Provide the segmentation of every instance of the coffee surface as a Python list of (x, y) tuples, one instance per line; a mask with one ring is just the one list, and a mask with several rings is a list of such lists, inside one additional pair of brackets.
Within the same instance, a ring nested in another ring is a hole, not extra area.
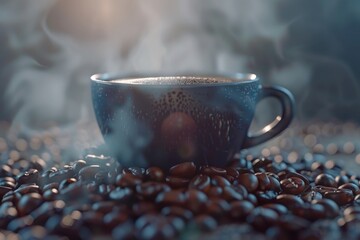
[(140, 78), (120, 79), (112, 80), (109, 82), (114, 83), (136, 84), (147, 85), (192, 85), (197, 84), (195, 85), (204, 84), (218, 84), (227, 83), (242, 82), (248, 80), (246, 79), (241, 79), (222, 77), (206, 77), (186, 76), (166, 76), (162, 77), (152, 77)]

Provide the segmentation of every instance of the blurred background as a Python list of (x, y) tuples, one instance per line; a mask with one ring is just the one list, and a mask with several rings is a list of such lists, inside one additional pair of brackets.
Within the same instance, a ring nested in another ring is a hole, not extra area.
[[(317, 121), (360, 121), (360, 66), (360, 1), (321, 0), (317, 1), (257, 0), (186, 0), (178, 1), (160, 0), (148, 1), (126, 0), (106, 0), (102, 1), (88, 0), (45, 0), (27, 1), (13, 0), (0, 2), (0, 118), (20, 127), (25, 131), (31, 129), (40, 129), (49, 122), (55, 122), (60, 126), (68, 126), (80, 121), (93, 120), (90, 97), (89, 78), (93, 73), (112, 72), (187, 71), (252, 72), (261, 76), (264, 85), (278, 84), (286, 87), (296, 96), (296, 121), (302, 123)], [(272, 118), (270, 112), (277, 106), (270, 101), (259, 105), (256, 121), (265, 122)]]

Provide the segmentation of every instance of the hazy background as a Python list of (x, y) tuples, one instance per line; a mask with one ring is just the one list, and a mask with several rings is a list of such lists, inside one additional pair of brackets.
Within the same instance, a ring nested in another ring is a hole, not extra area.
[[(92, 74), (100, 72), (159, 71), (204, 71), (253, 72), (260, 75), (264, 85), (277, 84), (287, 87), (294, 93), (297, 101), (297, 120), (304, 123), (317, 120), (360, 121), (360, 111), (359, 81), (360, 77), (360, 1), (324, 0), (289, 1), (285, 0), (206, 0), (187, 0), (177, 1), (165, 0), (147, 1), (125, 0), (102, 1), (90, 0), (42, 0), (28, 1), (12, 0), (0, 2), (0, 120), (7, 120), (26, 129), (39, 129), (47, 122), (54, 121), (63, 126), (70, 125), (75, 122), (93, 119), (90, 99), (89, 78)], [(270, 119), (268, 106), (257, 111)]]

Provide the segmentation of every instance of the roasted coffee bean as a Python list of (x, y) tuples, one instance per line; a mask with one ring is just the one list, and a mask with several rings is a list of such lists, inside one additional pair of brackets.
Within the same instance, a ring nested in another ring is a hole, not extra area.
[(208, 189), (210, 190), (207, 190), (206, 194), (211, 198), (221, 198), (223, 192), (223, 188), (222, 188), (218, 186), (212, 186)]
[(0, 199), (2, 199), (4, 195), (8, 192), (12, 190), (12, 188), (4, 186), (0, 186)]
[(251, 211), (246, 220), (247, 222), (257, 229), (261, 231), (264, 231), (271, 226), (273, 226), (278, 220), (278, 214), (273, 210), (266, 208), (261, 207), (257, 207)]
[(74, 170), (70, 169), (64, 169), (62, 170), (57, 171), (53, 172), (50, 172), (48, 178), (48, 182), (46, 183), (57, 182), (61, 182), (62, 180), (74, 177)]
[(314, 200), (318, 200), (323, 198), (321, 193), (317, 191), (309, 190), (311, 191), (306, 191), (301, 194), (301, 198), (305, 201), (310, 202)]
[(324, 206), (325, 210), (324, 209), (325, 215), (326, 217), (330, 218), (334, 218), (338, 216), (339, 212), (339, 208), (338, 206), (333, 200), (324, 198), (325, 199), (313, 200), (312, 203), (315, 204), (320, 204)]
[(131, 201), (134, 195), (133, 190), (129, 188), (124, 188), (118, 187), (111, 191), (109, 195), (110, 199), (117, 201), (122, 202), (122, 203)]
[[(108, 179), (109, 177), (108, 172), (104, 171), (100, 171), (96, 173), (94, 177), (94, 181), (98, 184), (105, 184), (109, 183)], [(114, 182), (114, 179), (111, 181)]]
[(34, 183), (36, 184), (38, 183), (39, 175), (39, 171), (36, 169), (29, 169), (29, 170), (22, 173), (17, 177), (17, 183), (20, 185), (26, 183), (26, 184), (30, 183)]
[(266, 174), (267, 173), (255, 173), (256, 178), (257, 177), (259, 185), (258, 184), (258, 189), (262, 191), (267, 190), (271, 189), (270, 188), (271, 183), (270, 180)]
[(59, 190), (61, 190), (67, 187), (71, 184), (76, 182), (77, 180), (74, 178), (68, 178), (70, 179), (66, 179), (60, 182), (59, 186)]
[(206, 192), (210, 187), (211, 180), (209, 176), (201, 174), (197, 175), (191, 180), (189, 184), (189, 188), (193, 188), (198, 190)]
[(275, 198), (276, 200), (277, 194), (275, 191), (271, 191), (272, 190), (268, 191), (257, 191), (255, 194), (256, 197), (258, 202), (261, 204), (272, 203)]
[(265, 158), (257, 158), (259, 159), (254, 159), (256, 160), (252, 161), (252, 164), (254, 169), (265, 168), (265, 166), (272, 163), (272, 160)]
[[(135, 203), (132, 207), (132, 211), (130, 214), (134, 215), (136, 217), (141, 216), (145, 214), (150, 214), (155, 213), (153, 214), (157, 213), (157, 208), (153, 202), (140, 201), (142, 202), (140, 202)], [(124, 212), (124, 210), (123, 210), (120, 212)]]
[(172, 191), (163, 192), (159, 193), (156, 198), (155, 201), (156, 203), (161, 205), (164, 206), (168, 205), (183, 206), (185, 202), (185, 195), (182, 191), (176, 190), (170, 190)]
[(196, 173), (196, 167), (194, 163), (192, 162), (185, 162), (176, 165), (170, 168), (169, 173), (172, 176), (180, 178), (190, 179), (194, 177)]
[(287, 179), (284, 179), (280, 182), (283, 192), (296, 195), (301, 194), (305, 189), (305, 184), (303, 180), (297, 177), (291, 177)]
[(349, 180), (348, 176), (344, 175), (339, 175), (335, 177), (335, 181), (337, 184), (337, 186), (340, 186), (344, 184), (349, 182)]
[(223, 189), (222, 197), (226, 200), (228, 201), (243, 200), (244, 196), (241, 192), (238, 191), (234, 188), (230, 186), (225, 186)]
[(21, 239), (29, 239), (36, 240), (45, 239), (48, 237), (49, 233), (46, 228), (42, 226), (37, 225), (35, 226), (30, 226), (20, 230), (18, 233)]
[(360, 194), (357, 194), (354, 199), (354, 200), (356, 203), (360, 204)]
[(281, 180), (293, 177), (299, 178), (303, 180), (305, 185), (306, 185), (306, 186), (310, 184), (309, 179), (305, 176), (302, 174), (296, 172), (292, 172), (288, 170), (282, 173), (284, 173), (284, 174), (280, 176), (279, 174), (280, 181)]
[(281, 216), (289, 212), (288, 211), (288, 210), (284, 205), (280, 204), (273, 203), (270, 203), (262, 205), (262, 207), (274, 210), (279, 216)]
[(75, 173), (78, 174), (80, 170), (86, 166), (87, 166), (87, 162), (84, 160), (78, 160), (75, 162), (74, 163), (72, 167)]
[(179, 217), (186, 221), (190, 221), (193, 217), (193, 213), (189, 210), (188, 209), (176, 206), (172, 206), (170, 207), (165, 207), (161, 210), (161, 214), (162, 214), (165, 216), (174, 216)]
[(208, 232), (213, 231), (217, 228), (218, 224), (216, 220), (211, 216), (203, 214), (195, 217), (196, 218), (192, 221), (191, 225), (195, 226), (198, 229), (204, 232)]
[(145, 199), (153, 199), (161, 192), (169, 191), (171, 190), (169, 186), (167, 184), (154, 182), (145, 182), (136, 186), (136, 191), (138, 195)]
[(117, 226), (112, 232), (112, 235), (113, 239), (118, 239), (129, 240), (136, 239), (135, 235), (136, 231), (133, 223), (131, 222), (133, 221), (125, 221)]
[(39, 206), (43, 201), (42, 197), (40, 194), (36, 193), (30, 193), (21, 197), (17, 206), (17, 208), (20, 214), (21, 215), (23, 216), (28, 214)]
[(240, 174), (238, 178), (238, 183), (242, 185), (246, 188), (248, 192), (255, 192), (259, 185), (259, 183), (258, 178), (254, 175), (256, 174), (248, 173), (242, 173), (244, 174)]
[(359, 187), (356, 184), (352, 183), (346, 183), (338, 187), (338, 189), (348, 189), (352, 191), (354, 195), (358, 194), (360, 191)]
[(238, 179), (239, 175), (239, 172), (235, 169), (237, 168), (232, 167), (228, 167), (226, 168), (225, 169), (227, 174), (226, 175), (227, 180), (232, 183), (233, 182)]
[(202, 173), (211, 177), (218, 176), (224, 176), (222, 177), (226, 176), (226, 170), (222, 168), (214, 167), (210, 166), (206, 166), (202, 168), (201, 169), (201, 173)]
[(142, 182), (141, 178), (138, 177), (130, 173), (121, 173), (116, 177), (116, 181), (115, 184), (120, 187), (134, 187)]
[(135, 223), (135, 224), (137, 230), (137, 234), (139, 239), (160, 239), (158, 240), (166, 239), (170, 239), (174, 238), (176, 234), (176, 230), (167, 217), (159, 215), (154, 215), (148, 214), (138, 218)]
[[(111, 230), (127, 221), (129, 219), (129, 215), (127, 213), (119, 211), (120, 212), (113, 211), (115, 212), (110, 211), (110, 212), (104, 215), (103, 219), (103, 223), (106, 228)], [(124, 238), (120, 238), (118, 239), (123, 239)], [(115, 238), (117, 239), (119, 238)]]
[(268, 176), (268, 177), (270, 181), (269, 190), (272, 190), (276, 192), (281, 192), (282, 190), (281, 185), (279, 181), (276, 177), (270, 176)]
[(18, 194), (24, 195), (30, 193), (40, 193), (40, 189), (38, 185), (34, 184), (22, 184), (21, 186), (14, 191), (14, 193), (20, 193)]
[(330, 175), (325, 173), (322, 173), (317, 176), (315, 180), (315, 184), (318, 185), (330, 187), (336, 187), (337, 185), (337, 184), (333, 176)]
[(304, 201), (299, 197), (294, 195), (288, 194), (281, 194), (276, 197), (276, 203), (282, 204), (282, 205), (286, 206), (290, 210), (298, 207), (304, 204)]
[(190, 210), (195, 213), (202, 212), (202, 211), (205, 207), (206, 203), (208, 200), (208, 198), (206, 194), (201, 191), (194, 189), (189, 189), (189, 190), (185, 192), (185, 195), (186, 207)]
[(223, 188), (227, 186), (231, 186), (231, 183), (224, 177), (218, 175), (214, 175), (216, 176), (211, 177), (211, 184), (214, 186), (218, 186)]
[(354, 196), (351, 190), (347, 189), (343, 189), (339, 190), (329, 191), (324, 193), (324, 197), (330, 199), (334, 201), (339, 205), (341, 206), (349, 203), (354, 200)]
[(237, 221), (241, 221), (246, 219), (246, 218), (249, 214), (254, 208), (254, 206), (251, 202), (244, 200), (240, 200), (242, 201), (234, 201), (230, 203), (230, 208), (229, 212), (230, 216), (231, 217)]
[(249, 194), (243, 199), (249, 201), (255, 206), (259, 205), (258, 204), (258, 201), (255, 195), (253, 194)]
[(292, 232), (299, 232), (305, 230), (307, 230), (310, 224), (311, 223), (303, 218), (289, 214), (288, 214), (279, 218), (277, 224), (287, 231)]
[(86, 166), (81, 169), (78, 174), (80, 180), (85, 181), (93, 180), (96, 173), (98, 173), (101, 169), (99, 165), (88, 165), (90, 166)]
[(209, 199), (209, 200), (206, 204), (206, 208), (205, 213), (210, 215), (216, 218), (220, 218), (225, 216), (228, 212), (230, 210), (230, 206), (228, 202), (224, 200), (220, 199)]
[(8, 224), (7, 229), (14, 232), (17, 232), (22, 229), (29, 227), (33, 222), (33, 221), (32, 217), (28, 215), (29, 216), (25, 216), (18, 218), (17, 218), (13, 220)]
[(147, 179), (151, 181), (162, 182), (164, 180), (165, 176), (165, 175), (162, 169), (158, 167), (148, 167), (150, 168), (146, 169), (145, 175)]
[(57, 195), (58, 195), (59, 191), (55, 188), (51, 188), (53, 189), (49, 189), (44, 192), (43, 195), (44, 200), (49, 201), (55, 200)]
[(292, 209), (293, 214), (302, 218), (306, 219), (310, 221), (314, 221), (325, 217), (326, 215), (324, 206), (320, 204), (315, 204), (305, 203), (302, 205)]
[(58, 189), (59, 187), (59, 183), (57, 182), (52, 182), (54, 183), (50, 183), (43, 186), (42, 191), (44, 192), (48, 190), (53, 188)]
[(129, 168), (125, 168), (121, 171), (124, 173), (131, 173), (131, 174), (140, 178), (142, 178), (145, 173), (145, 169), (144, 168), (136, 167), (127, 167)]
[(186, 178), (182, 178), (170, 176), (168, 176), (167, 178), (166, 176), (165, 182), (171, 186), (173, 188), (184, 188), (188, 187), (188, 185), (190, 181), (190, 180)]

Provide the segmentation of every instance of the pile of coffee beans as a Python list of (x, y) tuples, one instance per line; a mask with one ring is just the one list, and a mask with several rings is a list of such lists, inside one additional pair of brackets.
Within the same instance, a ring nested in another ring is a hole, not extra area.
[(75, 160), (58, 168), (49, 166), (41, 160), (18, 159), (2, 165), (0, 171), (0, 238), (24, 239), (153, 239), (237, 239), (241, 237), (245, 239), (360, 239), (360, 200), (359, 177), (347, 172), (331, 160), (310, 160), (300, 159), (296, 162), (276, 161), (270, 156), (249, 159), (243, 158), (234, 159), (225, 169), (211, 166), (197, 166), (191, 162), (184, 162), (165, 170), (155, 166), (144, 168), (135, 167), (123, 168), (113, 158), (101, 155), (87, 154), (83, 159)]

